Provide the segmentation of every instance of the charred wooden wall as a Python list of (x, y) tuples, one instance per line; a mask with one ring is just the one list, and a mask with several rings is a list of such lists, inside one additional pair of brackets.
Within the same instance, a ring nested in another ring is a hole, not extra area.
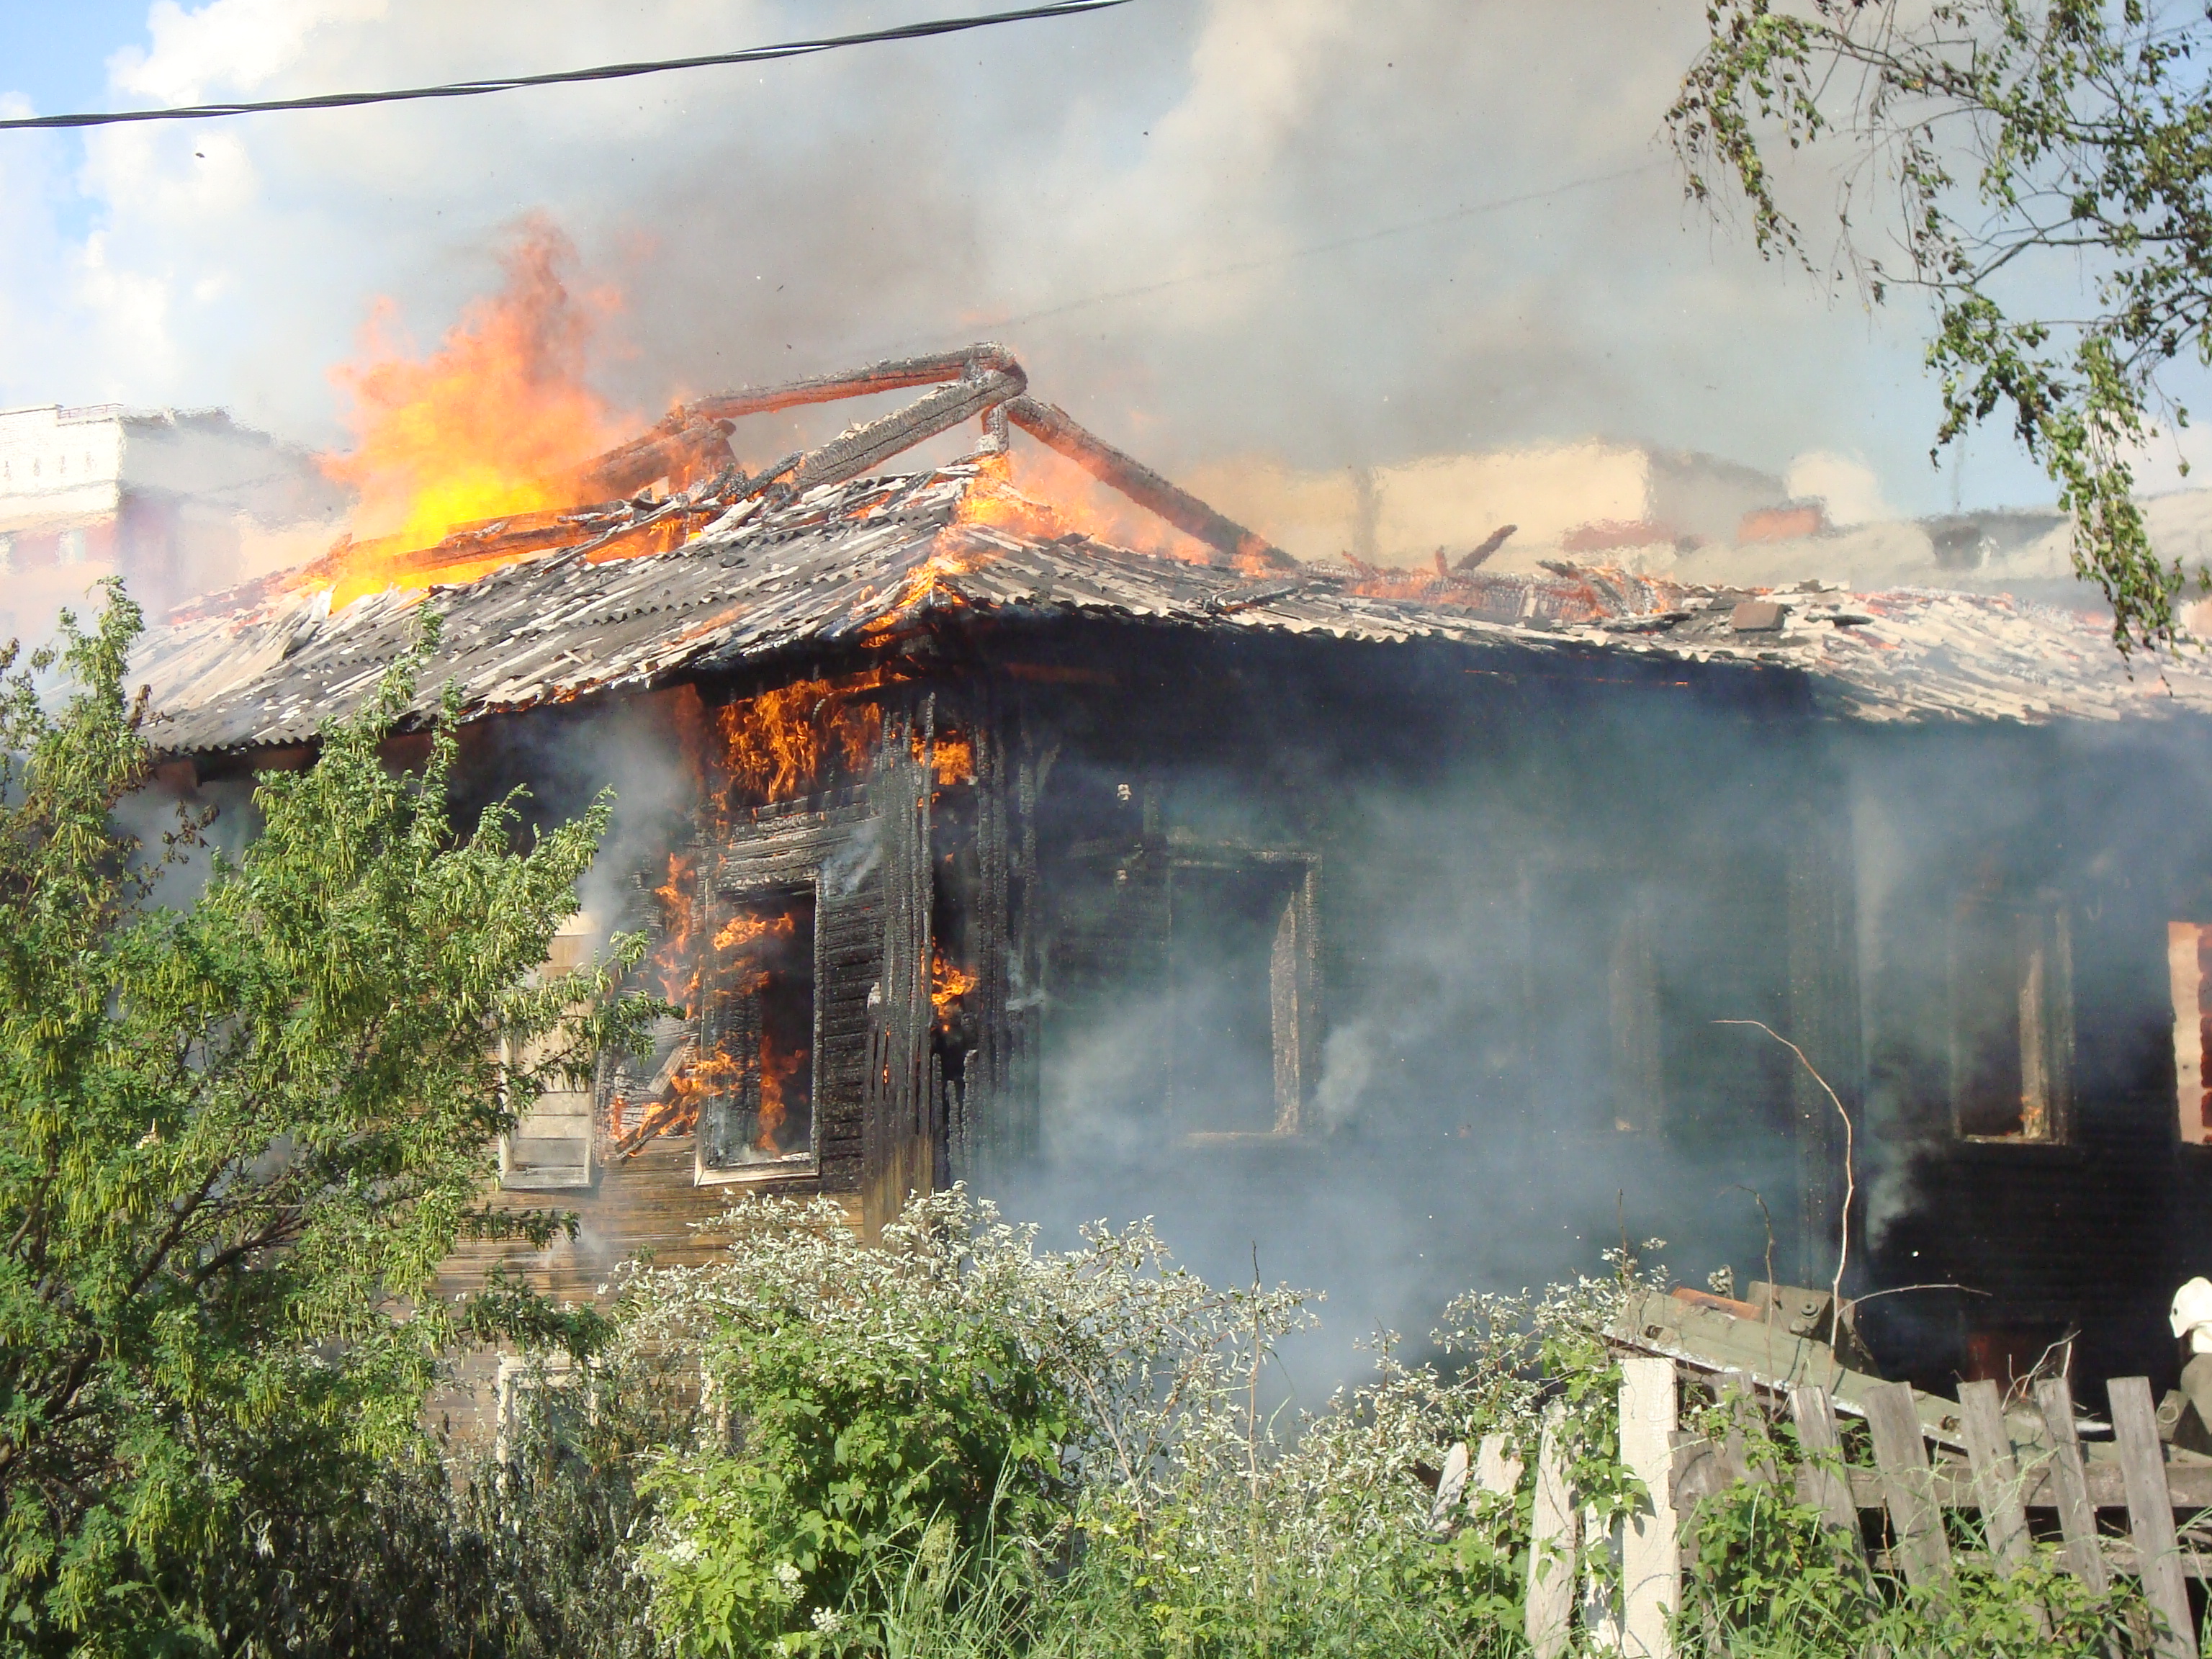
[[(871, 1233), (915, 1190), (963, 1179), (1008, 1196), (1150, 1213), (1235, 1239), (1289, 1231), (1287, 1277), (1372, 1218), (1376, 1195), (1431, 1231), (1360, 1262), (1407, 1279), (1412, 1306), (1374, 1310), (1407, 1322), (1470, 1284), (1516, 1285), (1590, 1268), (1603, 1244), (1660, 1234), (1678, 1271), (1826, 1282), (1842, 1243), (1846, 1116), (1856, 1140), (1852, 1280), (1862, 1290), (1945, 1280), (1990, 1294), (1884, 1297), (1869, 1314), (1886, 1358), (1930, 1382), (2067, 1325), (2081, 1328), (2084, 1371), (2152, 1371), (2166, 1363), (2155, 1318), (2178, 1279), (2212, 1266), (2211, 1151), (2176, 1147), (2161, 930), (2170, 917), (2212, 915), (2211, 792), (2153, 753), (2015, 728), (1862, 735), (1819, 716), (1797, 678), (1751, 665), (1640, 665), (1601, 655), (1510, 672), (1453, 649), (1253, 637), (1095, 623), (950, 630), (881, 695), (882, 741), (865, 777), (714, 832), (726, 883), (863, 868), (820, 909), (819, 1170), (774, 1188), (837, 1194)], [(2080, 1016), (2069, 1131), (2061, 1145), (1966, 1143), (1956, 1132), (1928, 946), (1963, 890), (1991, 880), (2068, 906)], [(583, 1218), (583, 1238), (529, 1265), (549, 1289), (583, 1297), (632, 1249), (696, 1260), (690, 1226), (724, 1202), (678, 1137), (608, 1164), (591, 1190), (556, 1199)], [(1234, 1111), (1176, 1075), (1208, 1034), (1177, 1026), (1210, 964), (1192, 930), (1245, 940), (1213, 1042), (1266, 1066)], [(1339, 1042), (1364, 1030), (1376, 1047), (1363, 1106), (1343, 1110)], [(1910, 838), (1886, 843), (1881, 817), (1911, 809)], [(1395, 1017), (1425, 996), (1436, 1030)], [(1437, 959), (1407, 966), (1408, 933)]]
[[(2166, 1306), (2181, 1280), (2212, 1268), (2212, 1158), (2179, 1139), (2166, 924), (2212, 913), (2212, 804), (2203, 732), (2179, 724), (2149, 731), (2017, 730), (1906, 734), (1862, 742), (1854, 756), (1864, 919), (1860, 991), (1866, 1006), (1868, 1123), (1862, 1180), (1867, 1189), (1869, 1286), (1930, 1285), (1968, 1287), (1907, 1293), (1869, 1306), (1869, 1324), (1932, 1385), (1961, 1375), (2005, 1377), (2073, 1332), (2075, 1365), (2084, 1378), (2146, 1373), (2162, 1385), (2177, 1370)], [(2008, 904), (2063, 921), (2070, 945), (2071, 1078), (2063, 1133), (2047, 1142), (1969, 1139), (1956, 1116), (1956, 950), (1948, 934), (1964, 910)]]
[[(1310, 1241), (1346, 1232), (1369, 1197), (1424, 1222), (1449, 1202), (1460, 1211), (1402, 1265), (1435, 1276), (1423, 1317), (1469, 1283), (1586, 1268), (1620, 1227), (1682, 1239), (1683, 1222), (1620, 1182), (1640, 1164), (1699, 1170), (1698, 1233), (1755, 1277), (1769, 1249), (1755, 1200), (1716, 1194), (1734, 1182), (1760, 1189), (1786, 1277), (1808, 1244), (1825, 1261), (1826, 1124), (1795, 1100), (1789, 1054), (1765, 1037), (1711, 1039), (1711, 1018), (1751, 1016), (1824, 1055), (1849, 1048), (1848, 860), (1817, 836), (1807, 854), (1797, 826), (1838, 815), (1822, 734), (1787, 677), (1738, 672), (1695, 678), (1603, 665), (1521, 676), (1419, 647), (1197, 637), (1133, 627), (1035, 630), (986, 642), (975, 654), (1015, 752), (1035, 763), (1015, 793), (1012, 838), (1031, 845), (1036, 905), (1010, 920), (1011, 949), (1041, 1006), (1033, 1092), (1045, 1119), (1020, 1131), (1062, 1176), (1042, 1200), (1072, 1213), (1158, 1213), (1170, 1232), (1267, 1236), (1293, 1222)], [(1268, 1070), (1274, 1109), (1196, 1115), (1175, 1076), (1188, 1043), (1175, 1024), (1193, 964), (1182, 933), (1194, 921), (1251, 939), (1255, 1020), (1295, 1007), (1292, 1042), (1243, 1045)], [(1496, 1024), (1498, 1042), (1392, 1040), (1381, 1105), (1354, 1122), (1331, 1121), (1329, 1042), (1397, 994), (1395, 933), (1419, 910), (1452, 911), (1464, 931), (1433, 943), (1477, 989), (1450, 1012)], [(1607, 962), (1625, 913), (1641, 908), (1656, 1012), (1644, 1052), (1650, 1097), (1631, 1110), (1603, 1080), (1572, 1094), (1553, 1085), (1577, 1047), (1606, 1046)], [(1240, 881), (1276, 909), (1272, 937), (1232, 915)], [(1524, 1170), (1512, 1192), (1478, 1192), (1487, 1170)], [(1425, 815), (1434, 845), (1391, 828), (1410, 814)], [(1487, 1234), (1488, 1257), (1457, 1247), (1467, 1232)], [(1118, 1188), (1097, 1166), (1134, 1156)]]

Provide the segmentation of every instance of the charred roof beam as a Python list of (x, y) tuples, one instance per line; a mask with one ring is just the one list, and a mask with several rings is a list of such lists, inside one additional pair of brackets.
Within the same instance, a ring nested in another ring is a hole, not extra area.
[(1209, 547), (1216, 556), (1212, 563), (1249, 570), (1293, 570), (1300, 568), (1295, 559), (1085, 428), (1061, 409), (1024, 394), (1006, 406), (1009, 421), (1104, 483)]
[[(1063, 410), (1026, 395), (1027, 375), (1012, 353), (1002, 345), (984, 341), (957, 351), (881, 362), (861, 369), (719, 395), (678, 408), (652, 433), (601, 458), (584, 475), (592, 489), (608, 496), (626, 495), (662, 477), (706, 469), (724, 444), (729, 424), (747, 416), (935, 384), (941, 387), (890, 416), (854, 427), (830, 442), (772, 470), (789, 492), (844, 481), (970, 417), (1001, 416), (1101, 482), (1212, 550), (1214, 564), (1255, 573), (1298, 569), (1291, 556), (1089, 431)], [(998, 449), (1001, 429), (995, 420), (986, 447)], [(764, 474), (747, 486), (756, 489), (771, 480)]]
[(895, 454), (1020, 397), (1027, 386), (1024, 373), (1009, 360), (1008, 368), (989, 369), (978, 378), (960, 380), (938, 388), (891, 415), (850, 428), (838, 438), (802, 456), (781, 488), (793, 495), (811, 488), (842, 483), (866, 472)]
[(984, 341), (957, 351), (882, 362), (860, 369), (802, 380), (771, 387), (744, 389), (695, 402), (680, 413), (712, 422), (732, 421), (755, 414), (964, 379), (980, 379), (993, 371), (1022, 374), (1021, 367), (1011, 350), (1001, 345)]
[(952, 352), (884, 361), (860, 369), (808, 378), (765, 387), (746, 388), (680, 406), (645, 435), (592, 462), (584, 476), (590, 492), (611, 498), (627, 495), (662, 477), (698, 464), (702, 453), (724, 444), (730, 423), (749, 416), (965, 379), (981, 379), (993, 372), (1022, 374), (1019, 364), (1007, 348), (987, 341)]

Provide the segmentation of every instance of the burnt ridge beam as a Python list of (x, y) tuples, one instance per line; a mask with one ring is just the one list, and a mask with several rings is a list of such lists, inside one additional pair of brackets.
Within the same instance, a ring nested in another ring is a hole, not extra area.
[(1100, 481), (1215, 550), (1215, 565), (1290, 570), (1301, 568), (1290, 556), (1092, 434), (1060, 408), (1024, 394), (1006, 405), (1011, 422)]
[(952, 352), (887, 361), (854, 370), (814, 377), (765, 388), (747, 388), (701, 400), (687, 406), (683, 414), (707, 421), (729, 421), (755, 414), (968, 378), (979, 379), (990, 371), (1024, 373), (1011, 349), (986, 341)]
[(801, 458), (781, 488), (794, 495), (813, 487), (841, 483), (863, 474), (886, 459), (931, 437), (1018, 397), (1025, 389), (1025, 377), (1018, 366), (940, 386), (895, 413), (854, 427)]
[(588, 463), (582, 475), (588, 492), (611, 497), (626, 495), (660, 477), (702, 460), (725, 441), (729, 423), (748, 416), (953, 380), (979, 378), (993, 371), (1023, 376), (1018, 362), (1006, 347), (984, 341), (953, 352), (884, 361), (860, 369), (822, 375), (761, 388), (745, 388), (696, 401), (675, 410), (649, 433)]

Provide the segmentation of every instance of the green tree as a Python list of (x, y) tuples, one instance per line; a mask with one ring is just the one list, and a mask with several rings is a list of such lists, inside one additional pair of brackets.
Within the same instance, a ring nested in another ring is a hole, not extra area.
[(2212, 9), (2129, 0), (1709, 0), (1709, 41), (1687, 72), (1667, 120), (1692, 200), (1716, 206), (1725, 194), (1744, 201), (1761, 252), (1814, 264), (1778, 159), (1817, 143), (1842, 159), (1836, 268), (1855, 272), (1875, 302), (1902, 287), (1931, 301), (1936, 324), (1926, 356), (1943, 397), (1936, 451), (2002, 410), (2019, 441), (2054, 480), (2073, 525), (2075, 569), (2106, 595), (2121, 652), (2177, 642), (2177, 601), (2206, 578), (2156, 556), (2133, 495), (2132, 459), (2164, 427), (2185, 426), (2188, 410), (2169, 393), (2176, 360), (2212, 362), (2212, 118), (2204, 73)]
[[(588, 1325), (504, 1289), (457, 1307), (428, 1296), (437, 1267), (465, 1231), (497, 1225), (483, 1205), (495, 1140), (518, 1108), (598, 1042), (628, 1040), (641, 1010), (611, 994), (619, 963), (587, 979), (534, 980), (607, 821), (608, 804), (520, 848), (514, 799), (457, 834), (445, 806), (455, 748), (450, 699), (421, 773), (388, 769), (379, 743), (410, 699), (422, 651), (395, 670), (360, 717), (326, 729), (313, 766), (263, 778), (254, 796), (260, 829), (234, 861), (218, 855), (192, 814), (153, 846), (123, 830), (116, 810), (149, 775), (146, 709), (123, 690), (140, 612), (116, 587), (88, 632), (64, 614), (58, 653), (0, 656), (0, 1649), (17, 1652), (247, 1652), (268, 1649), (282, 1587), (309, 1567), (283, 1554), (371, 1487), (380, 1462), (419, 1447), (418, 1416), (441, 1348), (493, 1325), (583, 1343)], [(198, 851), (213, 871), (189, 910), (155, 903), (162, 867)], [(565, 1218), (542, 1212), (502, 1224), (544, 1240)], [(550, 1057), (533, 1070), (500, 1064), (536, 1038)]]

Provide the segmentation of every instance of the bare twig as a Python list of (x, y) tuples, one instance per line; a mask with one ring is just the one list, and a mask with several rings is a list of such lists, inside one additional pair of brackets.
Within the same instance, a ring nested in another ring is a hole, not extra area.
[(1768, 1310), (1770, 1324), (1773, 1303), (1771, 1291), (1776, 1282), (1774, 1269), (1774, 1231), (1771, 1211), (1761, 1193), (1755, 1188), (1740, 1182), (1731, 1184), (1726, 1190), (1741, 1190), (1752, 1196), (1762, 1215), (1765, 1237), (1765, 1264), (1770, 1292)]
[(1838, 1257), (1832, 1286), (1832, 1317), (1836, 1327), (1831, 1336), (1840, 1335), (1844, 1304), (1839, 1291), (1848, 1262), (1848, 1246), (1851, 1209), (1856, 1193), (1854, 1127), (1840, 1097), (1797, 1044), (1777, 1032), (1763, 1022), (1753, 1019), (1733, 1018), (1717, 1020), (1716, 1024), (1753, 1026), (1790, 1050), (1832, 1102), (1844, 1126), (1845, 1191), (1839, 1224)]
[(1935, 1291), (1952, 1291), (1992, 1298), (1994, 1292), (1953, 1282), (1934, 1282), (1890, 1287), (1854, 1298), (1854, 1307), (1863, 1305), (1864, 1302), (1887, 1296), (1909, 1292)]

